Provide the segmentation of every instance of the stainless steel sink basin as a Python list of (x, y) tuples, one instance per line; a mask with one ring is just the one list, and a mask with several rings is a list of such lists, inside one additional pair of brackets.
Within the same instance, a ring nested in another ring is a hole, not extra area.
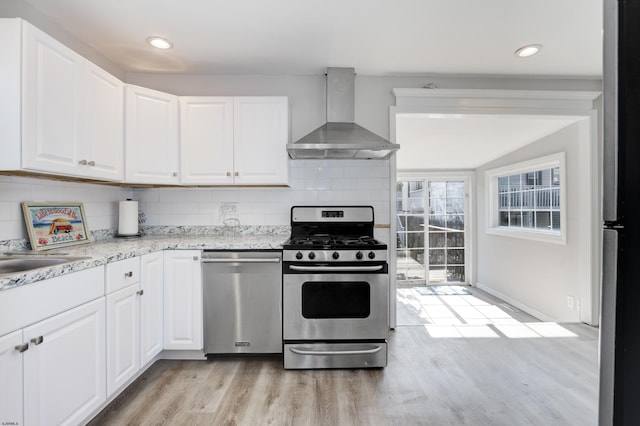
[(42, 268), (69, 263), (75, 262), (80, 260), (89, 259), (89, 257), (66, 256), (61, 256), (42, 254), (44, 255), (0, 255), (0, 276), (20, 273)]

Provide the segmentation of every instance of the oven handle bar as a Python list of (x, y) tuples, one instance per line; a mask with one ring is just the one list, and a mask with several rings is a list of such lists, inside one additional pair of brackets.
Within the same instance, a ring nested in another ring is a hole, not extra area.
[(382, 270), (384, 267), (383, 265), (369, 266), (306, 266), (290, 265), (289, 268), (295, 271), (316, 271), (320, 272), (343, 271), (352, 271), (356, 272), (361, 271), (365, 271), (369, 272)]
[(280, 258), (242, 258), (238, 259), (228, 258), (202, 258), (202, 263), (280, 263)]
[(329, 355), (331, 356), (336, 355), (348, 355), (369, 354), (373, 354), (379, 352), (384, 348), (381, 346), (379, 346), (371, 349), (355, 350), (331, 351), (313, 350), (304, 350), (291, 347), (289, 350), (294, 353), (301, 355), (316, 355), (320, 356)]

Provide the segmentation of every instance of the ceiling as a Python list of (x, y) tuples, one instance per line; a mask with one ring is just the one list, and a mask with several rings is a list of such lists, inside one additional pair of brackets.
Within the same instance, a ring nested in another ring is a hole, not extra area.
[[(399, 0), (179, 0), (24, 0), (73, 35), (91, 46), (126, 71), (203, 74), (290, 74), (303, 75), (324, 73), (327, 66), (355, 67), (360, 75), (398, 76), (431, 74), (598, 77), (602, 75), (602, 0)], [(176, 47), (167, 51), (155, 51), (144, 42), (152, 34), (172, 39)], [(525, 59), (517, 58), (513, 53), (518, 47), (533, 43), (545, 45), (538, 55)]]

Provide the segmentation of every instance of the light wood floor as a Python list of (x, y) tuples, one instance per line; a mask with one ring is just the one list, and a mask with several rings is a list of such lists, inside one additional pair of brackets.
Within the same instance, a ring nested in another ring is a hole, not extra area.
[(95, 418), (91, 425), (472, 425), (595, 425), (597, 417), (597, 330), (586, 325), (542, 323), (474, 289), (471, 296), (424, 296), (411, 289), (399, 289), (399, 326), (390, 334), (388, 366), (384, 369), (362, 370), (283, 370), (281, 358), (218, 358), (207, 361), (159, 361)]

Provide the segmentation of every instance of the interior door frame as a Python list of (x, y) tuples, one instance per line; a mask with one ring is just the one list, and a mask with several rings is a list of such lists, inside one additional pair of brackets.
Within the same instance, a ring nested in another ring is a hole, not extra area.
[[(473, 171), (404, 171), (397, 172), (395, 181), (425, 181), (425, 209), (428, 209), (428, 185), (430, 181), (452, 181), (456, 180), (464, 182), (465, 190), (464, 215), (465, 219), (464, 239), (465, 241), (465, 254), (464, 258), (465, 268), (465, 282), (460, 284), (475, 285), (475, 238), (475, 204), (474, 200), (475, 190), (475, 172)], [(425, 228), (425, 240), (424, 244), (425, 256), (428, 260), (428, 232)], [(427, 285), (429, 285), (428, 276), (428, 270), (425, 270), (427, 276), (425, 280)], [(428, 211), (425, 211), (425, 221), (428, 215)], [(396, 216), (396, 212), (394, 208), (394, 220)], [(396, 204), (394, 195), (394, 207)], [(392, 237), (392, 241), (396, 240)]]

